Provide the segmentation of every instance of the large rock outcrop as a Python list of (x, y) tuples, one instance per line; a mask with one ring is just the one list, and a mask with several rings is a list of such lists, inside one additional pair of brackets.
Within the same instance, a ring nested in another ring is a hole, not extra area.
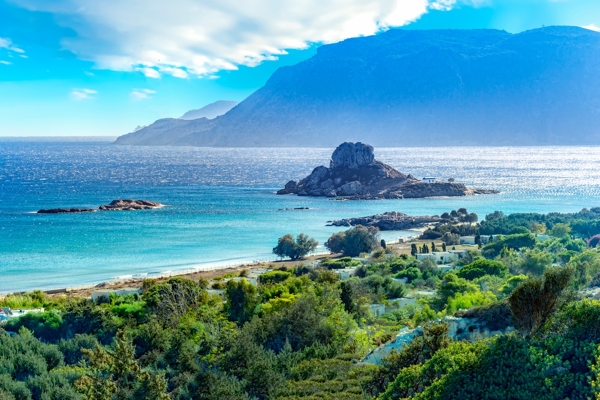
[(332, 155), (329, 168), (322, 166), (315, 168), (309, 176), (299, 181), (290, 181), (276, 194), (297, 194), (301, 196), (317, 196), (336, 197), (340, 196), (346, 199), (393, 199), (444, 196), (459, 196), (479, 194), (498, 193), (490, 190), (467, 188), (464, 184), (445, 182), (423, 182), (410, 175), (405, 175), (391, 167), (379, 161), (375, 160), (373, 147), (367, 144), (346, 142), (338, 146)]

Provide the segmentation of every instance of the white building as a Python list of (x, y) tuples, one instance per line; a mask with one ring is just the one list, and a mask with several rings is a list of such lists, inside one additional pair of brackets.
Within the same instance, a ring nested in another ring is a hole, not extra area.
[(333, 272), (339, 276), (341, 280), (345, 280), (350, 278), (355, 275), (354, 274), (356, 270), (356, 267), (347, 267), (349, 268), (338, 269), (334, 269)]
[(417, 260), (422, 261), (428, 259), (432, 259), (435, 263), (440, 264), (447, 264), (452, 262), (455, 260), (463, 258), (466, 254), (466, 250), (449, 250), (445, 252), (420, 253), (416, 255)]
[(384, 304), (376, 303), (372, 303), (368, 305), (369, 309), (369, 310), (374, 317), (379, 317), (383, 315), (386, 311), (385, 306)]
[(396, 298), (388, 299), (389, 306), (387, 307), (386, 308), (386, 312), (403, 307), (408, 305), (415, 304), (416, 304), (416, 298), (412, 297), (403, 297), (401, 298)]
[(44, 312), (44, 308), (30, 309), (18, 309), (13, 310), (5, 307), (6, 308), (0, 308), (0, 322), (8, 320), (8, 319), (17, 318), (26, 314), (31, 313), (40, 312)]
[(460, 244), (475, 245), (475, 236), (461, 236), (460, 239)]
[(436, 181), (436, 178), (434, 177), (424, 177), (423, 176), (422, 181), (428, 183), (432, 183)]

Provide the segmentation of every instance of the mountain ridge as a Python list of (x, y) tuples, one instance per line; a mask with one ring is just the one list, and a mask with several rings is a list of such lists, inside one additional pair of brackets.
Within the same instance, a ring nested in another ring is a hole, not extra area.
[(172, 123), (167, 127), (151, 126), (118, 139), (118, 144), (160, 144), (238, 147), (332, 147), (343, 141), (367, 141), (376, 146), (523, 145), (600, 144), (600, 100), (596, 94), (600, 91), (600, 33), (576, 27), (546, 27), (514, 34), (498, 30), (391, 30), (380, 35), (348, 39), (339, 43), (321, 46), (314, 57), (294, 65), (280, 68), (269, 79), (265, 85), (224, 115), (209, 121), (200, 120)]

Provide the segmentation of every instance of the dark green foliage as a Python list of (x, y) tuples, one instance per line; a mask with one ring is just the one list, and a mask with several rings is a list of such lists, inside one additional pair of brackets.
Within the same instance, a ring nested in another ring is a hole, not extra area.
[(420, 270), (419, 269), (415, 267), (411, 267), (406, 269), (399, 272), (394, 276), (397, 278), (407, 278), (407, 282), (410, 283), (415, 280), (418, 279), (422, 278), (422, 274)]
[[(373, 375), (373, 379), (366, 386), (368, 392), (374, 395), (384, 392), (390, 383), (394, 382), (399, 373), (403, 370), (422, 363), (434, 356), (438, 351), (447, 347), (451, 342), (448, 336), (448, 325), (441, 323), (439, 324), (425, 324), (423, 328), (423, 332), (405, 346), (398, 352), (394, 351), (387, 357), (382, 360), (381, 366)], [(383, 398), (392, 398), (394, 399), (404, 397), (399, 393), (387, 394), (387, 391)]]
[(484, 322), (487, 328), (491, 331), (496, 331), (503, 330), (514, 325), (514, 321), (507, 300), (501, 301), (478, 307), (475, 307), (459, 315), (460, 316), (466, 318), (476, 318)]
[(457, 272), (457, 276), (470, 280), (474, 280), (475, 279), (486, 275), (490, 275), (502, 277), (506, 276), (508, 272), (508, 267), (501, 263), (496, 261), (489, 260), (483, 259), (479, 259), (463, 267)]
[(490, 257), (492, 258), (498, 256), (503, 249), (513, 249), (517, 250), (523, 248), (532, 248), (536, 245), (537, 240), (534, 235), (527, 233), (522, 234), (518, 234), (510, 235), (500, 238), (497, 242), (490, 243), (483, 247), (482, 252), (486, 257)]
[(176, 325), (181, 318), (193, 312), (208, 300), (208, 295), (206, 289), (208, 282), (204, 281), (196, 282), (187, 279), (179, 278), (173, 278), (161, 284), (154, 285), (147, 289), (143, 294), (143, 298), (148, 306), (156, 316), (161, 323), (168, 324), (172, 326)]
[(353, 228), (343, 232), (336, 233), (329, 238), (325, 244), (326, 248), (335, 253), (342, 253), (348, 256), (355, 257), (364, 252), (368, 253), (376, 249), (379, 245), (379, 230), (375, 227), (366, 227), (358, 225)]
[(273, 253), (281, 257), (288, 257), (294, 260), (302, 259), (308, 254), (316, 249), (319, 243), (314, 239), (302, 233), (297, 236), (295, 240), (291, 234), (287, 234), (279, 238), (277, 246), (273, 248)]
[(227, 283), (225, 294), (226, 294), (226, 299), (225, 312), (230, 320), (242, 324), (250, 320), (254, 314), (256, 307), (260, 302), (257, 290), (255, 286), (243, 279), (239, 281), (230, 280)]
[(512, 293), (508, 299), (508, 301), (515, 323), (515, 327), (527, 338), (534, 336), (561, 304), (563, 292), (568, 286), (573, 275), (573, 270), (565, 268), (553, 268), (546, 271), (542, 278), (532, 278), (520, 284)]

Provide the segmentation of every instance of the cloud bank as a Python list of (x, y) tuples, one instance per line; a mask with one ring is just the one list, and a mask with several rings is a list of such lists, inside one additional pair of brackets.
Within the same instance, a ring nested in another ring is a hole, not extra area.
[[(192, 76), (209, 76), (221, 70), (234, 70), (240, 65), (254, 66), (265, 60), (273, 59), (285, 53), (285, 49), (304, 49), (312, 43), (331, 43), (352, 37), (370, 35), (386, 29), (405, 25), (417, 19), (431, 9), (448, 10), (456, 4), (457, 0), (195, 0), (105, 0), (101, 1), (93, 0), (11, 0), (17, 4), (30, 10), (52, 13), (59, 24), (74, 29), (76, 37), (62, 39), (62, 45), (82, 59), (95, 62), (98, 68), (122, 71), (138, 71), (150, 78), (158, 78), (163, 74), (181, 78)], [(465, 0), (472, 3), (481, 0)]]

